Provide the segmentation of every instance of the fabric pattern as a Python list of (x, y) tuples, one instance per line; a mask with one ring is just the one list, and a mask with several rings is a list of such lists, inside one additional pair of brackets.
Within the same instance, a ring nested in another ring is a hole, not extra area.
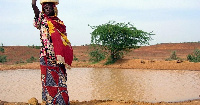
[(40, 58), (41, 75), (42, 85), (42, 101), (46, 103), (48, 105), (69, 105), (69, 98), (67, 89), (66, 80), (67, 82), (67, 77), (66, 70), (64, 65), (60, 65), (54, 66), (45, 62), (47, 61), (45, 57), (41, 57), (43, 58)]
[(38, 29), (40, 30), (40, 40), (42, 45), (40, 51), (40, 58), (44, 56), (47, 57), (48, 62), (54, 64), (56, 64), (56, 60), (55, 53), (53, 48), (53, 44), (51, 39), (49, 31), (49, 27), (47, 23), (47, 19), (45, 18), (43, 13), (42, 12), (39, 14), (39, 18), (34, 18), (34, 26)]
[(42, 45), (40, 52), (40, 58), (44, 56), (48, 58), (47, 59), (50, 63), (54, 64), (54, 65), (59, 63), (66, 64), (71, 66), (71, 65), (73, 58), (73, 51), (72, 47), (68, 45), (69, 41), (67, 38), (66, 30), (66, 26), (64, 24), (58, 17), (54, 16), (47, 16), (41, 12), (40, 11), (39, 18), (34, 18), (34, 26), (38, 29), (40, 30), (40, 38)]
[(46, 16), (44, 13), (40, 12), (39, 17), (40, 18), (34, 18), (34, 26), (38, 29), (40, 30), (40, 38), (42, 45), (40, 51), (40, 64), (41, 70), (42, 90), (42, 100), (48, 105), (68, 105), (69, 103), (69, 99), (66, 82), (67, 80), (67, 76), (66, 72), (65, 65), (71, 65), (73, 58), (73, 51), (72, 47), (68, 45), (69, 41), (67, 38), (66, 30), (66, 26), (64, 24), (58, 17), (54, 16)]

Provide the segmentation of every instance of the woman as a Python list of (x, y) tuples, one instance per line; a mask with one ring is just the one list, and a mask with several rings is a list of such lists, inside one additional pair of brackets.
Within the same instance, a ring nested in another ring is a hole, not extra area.
[(72, 48), (68, 39), (67, 40), (66, 28), (62, 21), (57, 17), (57, 13), (56, 4), (52, 2), (42, 2), (42, 11), (41, 13), (36, 5), (36, 1), (38, 0), (32, 0), (32, 7), (35, 13), (34, 24), (35, 27), (40, 30), (40, 38), (42, 45), (40, 52), (40, 64), (41, 70), (42, 90), (42, 101), (46, 103), (46, 104), (55, 105), (65, 105), (69, 104), (69, 99), (66, 82), (67, 80), (67, 76), (65, 66), (69, 67), (71, 65), (73, 57), (73, 52)]

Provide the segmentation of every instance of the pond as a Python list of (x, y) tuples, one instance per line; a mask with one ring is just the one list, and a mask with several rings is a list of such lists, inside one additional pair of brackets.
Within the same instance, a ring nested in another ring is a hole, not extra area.
[[(200, 71), (178, 70), (149, 70), (127, 69), (121, 69), (99, 68), (73, 68), (67, 71), (68, 75), (68, 81), (67, 81), (70, 100), (88, 101), (96, 99), (97, 100), (123, 100), (127, 101), (129, 100), (136, 101), (155, 102), (159, 102), (163, 101), (168, 102), (176, 102), (195, 99), (200, 99)], [(7, 70), (3, 71), (0, 71), (0, 100), (12, 102), (27, 102), (28, 99), (35, 97), (41, 102), (41, 89), (40, 70)]]

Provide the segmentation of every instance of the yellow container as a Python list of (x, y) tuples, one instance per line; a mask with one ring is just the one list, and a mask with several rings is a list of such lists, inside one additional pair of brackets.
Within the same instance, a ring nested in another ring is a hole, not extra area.
[(45, 2), (54, 2), (56, 5), (59, 4), (59, 0), (40, 0), (40, 4), (43, 4)]

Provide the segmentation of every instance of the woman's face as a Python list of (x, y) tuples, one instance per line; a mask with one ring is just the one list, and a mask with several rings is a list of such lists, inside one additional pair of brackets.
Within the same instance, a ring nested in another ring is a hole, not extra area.
[(45, 3), (43, 9), (44, 9), (44, 13), (48, 16), (54, 16), (55, 12), (54, 14), (54, 8), (52, 3)]

